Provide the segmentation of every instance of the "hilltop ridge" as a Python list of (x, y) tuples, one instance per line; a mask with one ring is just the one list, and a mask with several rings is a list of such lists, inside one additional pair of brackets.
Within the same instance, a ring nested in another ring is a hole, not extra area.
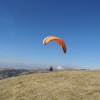
[(14, 77), (9, 78), (1, 80), (0, 81), (0, 100), (99, 100), (100, 96), (100, 71), (98, 70), (82, 70), (78, 71), (76, 70), (61, 70), (63, 71), (58, 71), (47, 73), (43, 73), (31, 74)]

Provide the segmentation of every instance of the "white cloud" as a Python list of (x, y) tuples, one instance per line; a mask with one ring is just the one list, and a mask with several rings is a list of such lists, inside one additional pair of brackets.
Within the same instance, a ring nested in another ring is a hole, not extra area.
[(58, 66), (57, 69), (60, 70), (65, 69), (61, 66)]

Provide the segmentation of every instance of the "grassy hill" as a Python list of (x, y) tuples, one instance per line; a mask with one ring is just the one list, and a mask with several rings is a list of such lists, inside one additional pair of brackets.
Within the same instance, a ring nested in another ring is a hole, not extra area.
[(96, 70), (78, 70), (80, 71), (72, 70), (65, 70), (61, 71), (47, 73), (43, 73), (31, 74), (18, 76), (0, 80), (0, 100), (100, 100), (100, 71)]

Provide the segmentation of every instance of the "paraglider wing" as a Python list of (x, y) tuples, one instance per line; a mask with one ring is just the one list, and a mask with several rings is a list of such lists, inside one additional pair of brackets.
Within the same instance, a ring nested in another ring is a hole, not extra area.
[(43, 45), (44, 43), (45, 45), (52, 41), (54, 41), (58, 42), (58, 43), (62, 48), (64, 53), (66, 53), (66, 51), (67, 51), (65, 42), (61, 39), (57, 37), (53, 36), (48, 36), (50, 37), (46, 37), (43, 41)]

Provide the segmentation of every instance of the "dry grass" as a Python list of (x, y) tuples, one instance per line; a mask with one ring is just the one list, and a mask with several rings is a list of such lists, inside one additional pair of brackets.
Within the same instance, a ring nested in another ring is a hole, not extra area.
[(0, 80), (0, 100), (100, 100), (100, 71), (96, 71), (90, 70), (92, 71), (86, 70), (82, 71), (78, 71), (72, 70), (74, 71), (67, 70), (69, 71), (49, 72), (51, 73), (40, 73), (36, 74), (26, 75), (15, 77), (10, 78), (6, 79)]

